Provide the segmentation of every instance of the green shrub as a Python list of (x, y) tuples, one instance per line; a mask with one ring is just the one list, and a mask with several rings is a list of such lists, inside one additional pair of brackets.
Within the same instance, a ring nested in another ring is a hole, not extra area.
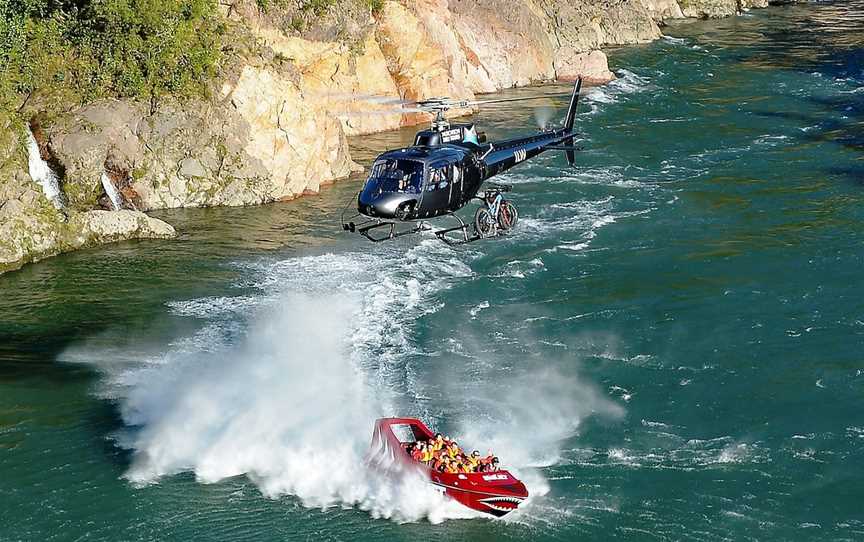
[(0, 109), (18, 108), (32, 97), (48, 106), (58, 101), (78, 100), (82, 102), (105, 96), (132, 97), (147, 100), (154, 105), (164, 95), (188, 96), (204, 94), (208, 80), (214, 75), (220, 55), (224, 25), (216, 10), (215, 0), (0, 0)]

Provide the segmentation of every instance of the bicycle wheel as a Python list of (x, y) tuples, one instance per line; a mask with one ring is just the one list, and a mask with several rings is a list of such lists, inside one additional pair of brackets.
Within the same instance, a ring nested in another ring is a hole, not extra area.
[(476, 234), (483, 238), (491, 237), (495, 235), (496, 226), (495, 221), (488, 209), (484, 207), (479, 207), (475, 213), (474, 226)]
[(502, 202), (498, 217), (498, 226), (501, 230), (505, 231), (509, 230), (515, 226), (518, 219), (518, 213), (514, 205), (510, 202), (506, 200)]

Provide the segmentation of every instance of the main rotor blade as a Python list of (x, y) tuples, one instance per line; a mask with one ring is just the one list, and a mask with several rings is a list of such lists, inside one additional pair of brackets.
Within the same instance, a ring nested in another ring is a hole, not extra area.
[(381, 95), (348, 93), (333, 93), (324, 93), (320, 94), (321, 97), (337, 101), (357, 101), (383, 105), (413, 105), (418, 102), (405, 100), (398, 97)]
[(527, 97), (509, 98), (473, 101), (463, 102), (459, 102), (460, 105), (464, 104), (468, 106), (477, 105), (522, 101), (559, 97), (570, 97), (571, 93), (561, 93), (559, 94), (546, 94)]
[(430, 113), (427, 110), (418, 108), (396, 108), (394, 109), (384, 109), (360, 111), (348, 111), (333, 113), (338, 117), (354, 117), (373, 116), (396, 115), (415, 113)]

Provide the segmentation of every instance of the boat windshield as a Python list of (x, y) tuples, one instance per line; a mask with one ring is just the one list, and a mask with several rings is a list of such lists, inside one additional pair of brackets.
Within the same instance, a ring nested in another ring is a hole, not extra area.
[(367, 189), (372, 189), (377, 192), (390, 192), (417, 193), (421, 192), (424, 164), (418, 161), (401, 159), (383, 159), (375, 162), (367, 183)]

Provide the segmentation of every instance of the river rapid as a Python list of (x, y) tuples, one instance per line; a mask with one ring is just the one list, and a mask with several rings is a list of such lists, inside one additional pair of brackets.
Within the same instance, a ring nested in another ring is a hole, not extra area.
[[(610, 540), (859, 540), (864, 538), (864, 421), (862, 417), (864, 318), (861, 290), (864, 229), (864, 1), (856, 0), (772, 8), (725, 20), (675, 23), (658, 42), (609, 52), (618, 81), (586, 92), (576, 124), (585, 135), (575, 169), (551, 152), (502, 175), (522, 216), (515, 232), (504, 238), (451, 249), (428, 234), (377, 246), (339, 231), (339, 213), (361, 185), (357, 177), (295, 202), (254, 208), (182, 210), (158, 213), (182, 233), (178, 240), (125, 243), (59, 256), (0, 277), (0, 540), (417, 540)], [(533, 499), (502, 521), (481, 518), (444, 500), (416, 480), (389, 481), (361, 468), (374, 418), (385, 415), (415, 415), (469, 446), (493, 450), (527, 485)], [(531, 131), (550, 111), (519, 102), (486, 107), (474, 120), (495, 140)], [(413, 129), (352, 140), (355, 158), (367, 166), (379, 151), (411, 141)], [(501, 92), (505, 98), (569, 89), (565, 84)], [(563, 117), (566, 99), (549, 101), (553, 118)]]

